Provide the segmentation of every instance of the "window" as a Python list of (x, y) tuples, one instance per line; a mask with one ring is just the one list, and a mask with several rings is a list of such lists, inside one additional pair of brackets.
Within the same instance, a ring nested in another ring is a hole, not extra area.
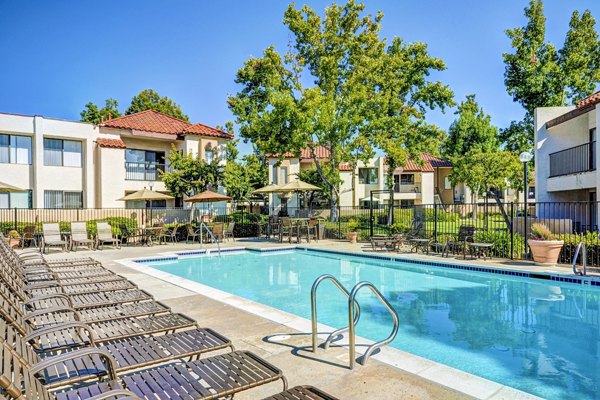
[(6, 193), (4, 192), (0, 193), (0, 208), (32, 208), (32, 190), (27, 191)]
[(49, 166), (81, 167), (82, 163), (82, 142), (77, 141), (54, 139), (44, 139), (44, 165)]
[(400, 208), (410, 208), (414, 206), (414, 200), (407, 200), (403, 199), (401, 200), (400, 201)]
[(452, 189), (452, 184), (449, 178), (449, 176), (446, 176), (444, 179), (444, 188), (445, 190), (449, 190)]
[(205, 162), (209, 164), (213, 162), (215, 158), (215, 154), (211, 144), (208, 144), (205, 148)]
[(14, 135), (0, 134), (0, 163), (25, 164), (31, 164), (32, 142), (31, 137)]
[(78, 191), (56, 191), (48, 190), (44, 192), (44, 204), (45, 208), (60, 208), (58, 209), (66, 208), (70, 209), (83, 208), (83, 196), (82, 192)]
[(288, 183), (288, 168), (286, 167), (282, 167), (280, 168), (281, 180), (281, 184), (283, 185), (287, 183)]
[(414, 185), (414, 174), (401, 174), (400, 177), (400, 184), (405, 185)]
[(278, 168), (275, 164), (272, 168), (272, 178), (273, 184), (277, 184), (279, 183), (278, 174)]
[(528, 199), (535, 199), (535, 186), (528, 186)]
[(151, 208), (166, 208), (166, 200), (154, 200), (150, 201), (138, 200), (134, 200), (132, 201), (126, 201), (126, 208), (131, 209), (139, 209), (146, 208), (147, 206)]
[(126, 180), (138, 180), (155, 181), (160, 179), (160, 174), (158, 170), (164, 170), (165, 164), (165, 152), (130, 149), (126, 149), (125, 155), (126, 159)]
[(359, 168), (359, 184), (378, 184), (378, 168)]

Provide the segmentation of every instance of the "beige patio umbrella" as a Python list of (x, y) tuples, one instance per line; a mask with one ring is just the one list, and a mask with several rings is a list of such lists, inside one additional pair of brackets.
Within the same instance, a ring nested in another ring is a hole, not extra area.
[(185, 202), (198, 203), (207, 203), (211, 202), (228, 201), (233, 199), (228, 196), (208, 190), (206, 190), (189, 198), (184, 200)]
[(280, 191), (281, 187), (280, 185), (275, 184), (271, 184), (258, 189), (257, 189), (252, 193), (257, 194), (263, 194), (276, 193)]
[[(135, 192), (118, 199), (118, 201), (136, 201), (134, 200), (142, 201), (163, 200), (174, 199), (174, 197), (172, 196), (157, 192), (145, 188)], [(148, 222), (148, 213), (146, 209), (146, 216), (145, 221)], [(151, 214), (152, 212), (152, 204), (150, 203)], [(142, 222), (144, 221), (144, 217), (142, 215)]]
[[(317, 186), (308, 183), (300, 180), (295, 180), (284, 185), (280, 187), (279, 192), (286, 193), (291, 193), (295, 192), (297, 195), (297, 205), (299, 202), (299, 193), (309, 191), (318, 191), (322, 189)], [(313, 205), (309, 204), (309, 208)]]
[(19, 188), (3, 182), (0, 182), (0, 192), (20, 192), (25, 191), (25, 189)]
[(157, 200), (163, 200), (174, 199), (174, 197), (169, 195), (157, 192), (145, 188), (143, 189), (127, 195), (117, 200), (120, 201), (127, 201), (142, 200), (146, 201)]

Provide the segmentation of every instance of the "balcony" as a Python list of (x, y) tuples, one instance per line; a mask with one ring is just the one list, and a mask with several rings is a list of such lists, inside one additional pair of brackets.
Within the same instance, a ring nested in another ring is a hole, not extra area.
[(420, 193), (420, 185), (414, 184), (409, 184), (395, 183), (394, 186), (394, 192), (397, 193)]
[(170, 168), (165, 166), (165, 164), (154, 163), (146, 162), (139, 163), (135, 162), (125, 162), (126, 177), (125, 178), (126, 180), (143, 181), (160, 181), (161, 179), (160, 171), (170, 171)]
[(549, 154), (550, 162), (550, 170), (549, 177), (555, 177), (592, 171), (596, 170), (595, 141), (570, 148)]

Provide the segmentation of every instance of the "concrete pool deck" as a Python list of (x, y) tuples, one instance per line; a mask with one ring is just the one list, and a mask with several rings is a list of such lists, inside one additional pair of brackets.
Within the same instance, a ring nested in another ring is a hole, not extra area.
[[(352, 371), (347, 368), (348, 352), (345, 347), (333, 347), (326, 351), (321, 349), (315, 354), (310, 351), (311, 338), (305, 320), (189, 281), (148, 275), (143, 266), (139, 267), (125, 259), (155, 257), (165, 253), (199, 249), (199, 245), (181, 243), (149, 247), (126, 247), (119, 250), (107, 248), (101, 251), (80, 251), (68, 253), (52, 252), (47, 258), (52, 259), (90, 256), (102, 262), (105, 266), (129, 279), (177, 312), (182, 312), (197, 320), (201, 326), (211, 327), (231, 339), (237, 349), (250, 350), (282, 369), (291, 386), (302, 384), (315, 385), (342, 399), (459, 399), (468, 398), (491, 399), (526, 399), (535, 397), (513, 389), (392, 348), (385, 348), (371, 359), (366, 366), (357, 365)], [(529, 263), (515, 263), (499, 260), (485, 261), (481, 260), (473, 261), (419, 254), (376, 252), (402, 257), (451, 262), (530, 271), (568, 274), (572, 270), (564, 267), (539, 267)], [(301, 245), (332, 250), (359, 252), (370, 250), (370, 246), (338, 241), (321, 241)], [(236, 395), (239, 399), (259, 399), (282, 390), (279, 382)], [(244, 247), (263, 248), (282, 247), (281, 243), (247, 239), (229, 242), (221, 247)], [(215, 245), (205, 245), (204, 248), (213, 249)]]

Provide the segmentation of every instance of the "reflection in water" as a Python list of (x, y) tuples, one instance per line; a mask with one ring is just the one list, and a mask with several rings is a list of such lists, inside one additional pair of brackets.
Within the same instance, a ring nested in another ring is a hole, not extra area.
[[(401, 324), (399, 333), (392, 346), (543, 397), (554, 399), (600, 398), (598, 387), (600, 368), (598, 363), (599, 317), (599, 291), (572, 285), (548, 285), (539, 281), (426, 267), (409, 264), (380, 262), (375, 260), (299, 252), (291, 252), (284, 254), (248, 254), (197, 258), (168, 263), (154, 263), (153, 267), (310, 319), (310, 287), (319, 275), (326, 273), (336, 276), (349, 289), (360, 280), (369, 280), (378, 287), (398, 312)], [(359, 292), (362, 316), (356, 333), (376, 341), (386, 337), (392, 327), (391, 318), (384, 307), (367, 291)], [(319, 289), (319, 321), (334, 327), (347, 326), (346, 297), (325, 282)]]

